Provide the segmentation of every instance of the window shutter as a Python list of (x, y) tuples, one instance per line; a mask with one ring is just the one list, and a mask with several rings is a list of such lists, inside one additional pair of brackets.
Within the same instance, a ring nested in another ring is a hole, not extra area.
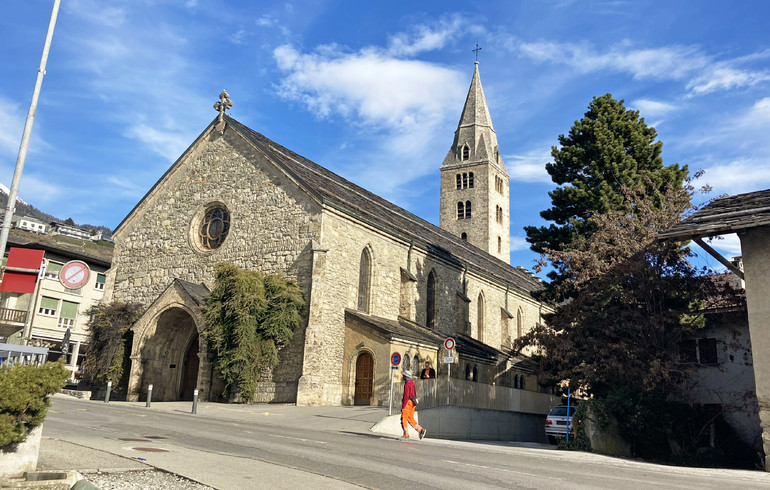
[(40, 307), (42, 308), (51, 310), (56, 311), (58, 310), (58, 300), (54, 298), (50, 298), (45, 296), (41, 298)]
[(54, 262), (49, 261), (46, 268), (46, 272), (51, 273), (58, 273), (62, 270), (63, 264), (59, 264)]
[(77, 317), (78, 303), (71, 302), (67, 301), (62, 301), (61, 311), (59, 316), (62, 318), (74, 319)]

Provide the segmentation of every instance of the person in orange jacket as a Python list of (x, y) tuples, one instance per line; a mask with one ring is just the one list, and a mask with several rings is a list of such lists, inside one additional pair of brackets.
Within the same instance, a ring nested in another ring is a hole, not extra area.
[(402, 372), (405, 382), (402, 403), (401, 421), (403, 432), (403, 438), (409, 438), (408, 428), (407, 423), (413, 427), (418, 433), (421, 440), (425, 435), (427, 431), (417, 423), (414, 417), (417, 404), (416, 389), (415, 383), (412, 379), (412, 374), (410, 370), (405, 370)]

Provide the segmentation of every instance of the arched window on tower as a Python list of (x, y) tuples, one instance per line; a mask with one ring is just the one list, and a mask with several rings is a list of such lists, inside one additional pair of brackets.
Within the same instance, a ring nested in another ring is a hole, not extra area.
[(461, 174), (457, 174), (456, 177), (456, 187), (458, 190), (462, 188)]
[(366, 313), (369, 313), (370, 294), (371, 286), (371, 259), (369, 251), (365, 248), (362, 252), (360, 262), (357, 309)]
[(478, 341), (484, 341), (485, 321), (485, 302), (483, 294), (479, 293), (477, 304), (477, 313)]
[(435, 271), (431, 270), (428, 277), (426, 291), (426, 326), (431, 329), (436, 330), (436, 296), (437, 292)]
[(471, 217), (471, 201), (466, 201), (465, 204), (465, 219), (470, 219)]
[(474, 176), (473, 172), (470, 172), (468, 175), (468, 186), (469, 188), (473, 188), (474, 186)]
[(468, 186), (468, 175), (467, 173), (463, 173), (462, 176), (462, 186), (463, 188), (467, 188)]
[(517, 312), (517, 338), (522, 336), (523, 330), (523, 325), (522, 312), (520, 308), (519, 308)]
[(457, 219), (464, 219), (465, 215), (465, 208), (463, 202), (458, 202), (457, 205)]
[(498, 253), (501, 253), (502, 249), (501, 238), (499, 235), (497, 238), (497, 243)]
[(478, 370), (476, 365), (474, 365), (472, 372), (472, 380), (475, 382), (479, 381), (478, 380)]
[(463, 232), (461, 235), (461, 239), (467, 241), (467, 233)]
[(462, 153), (462, 160), (468, 160), (470, 155), (470, 149), (468, 145), (467, 144), (463, 146)]

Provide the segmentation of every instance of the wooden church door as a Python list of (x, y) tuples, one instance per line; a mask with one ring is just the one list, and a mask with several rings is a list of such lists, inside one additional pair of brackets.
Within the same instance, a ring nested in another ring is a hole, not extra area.
[(367, 353), (362, 353), (358, 358), (356, 362), (355, 394), (354, 399), (355, 405), (369, 405), (373, 391), (373, 358), (371, 354)]

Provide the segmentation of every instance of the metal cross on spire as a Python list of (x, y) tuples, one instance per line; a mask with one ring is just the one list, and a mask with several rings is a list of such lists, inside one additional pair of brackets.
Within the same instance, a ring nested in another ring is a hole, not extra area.
[(472, 50), (475, 54), (475, 61), (478, 62), (478, 54), (481, 49), (482, 49), (477, 42), (474, 50)]
[(213, 106), (215, 110), (219, 112), (218, 121), (216, 128), (220, 133), (224, 133), (225, 123), (223, 117), (224, 117), (225, 111), (232, 108), (233, 104), (229, 97), (229, 95), (224, 88), (219, 97), (220, 101), (216, 102)]

